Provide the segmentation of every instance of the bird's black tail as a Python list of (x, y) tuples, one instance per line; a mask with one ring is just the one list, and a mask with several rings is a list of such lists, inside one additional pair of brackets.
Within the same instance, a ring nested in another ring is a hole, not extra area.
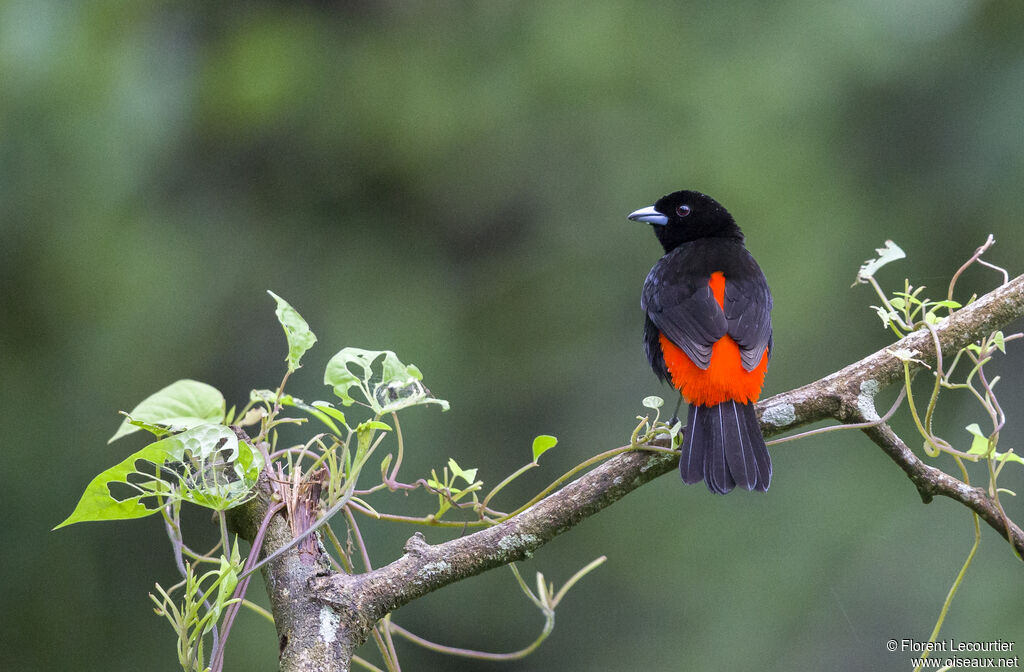
[(770, 457), (762, 435), (753, 405), (730, 401), (713, 406), (689, 406), (688, 419), (681, 450), (680, 471), (684, 483), (691, 484), (704, 480), (711, 491), (721, 494), (727, 493), (737, 485), (748, 490), (766, 491), (770, 485), (772, 467)]

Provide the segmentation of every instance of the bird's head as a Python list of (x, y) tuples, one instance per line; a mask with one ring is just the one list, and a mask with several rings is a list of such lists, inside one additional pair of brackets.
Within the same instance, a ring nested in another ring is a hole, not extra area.
[(684, 190), (671, 193), (661, 198), (652, 206), (637, 210), (628, 215), (629, 220), (651, 223), (656, 235), (667, 253), (684, 243), (703, 238), (722, 237), (743, 239), (743, 235), (730, 214), (723, 206), (713, 199), (699, 192)]

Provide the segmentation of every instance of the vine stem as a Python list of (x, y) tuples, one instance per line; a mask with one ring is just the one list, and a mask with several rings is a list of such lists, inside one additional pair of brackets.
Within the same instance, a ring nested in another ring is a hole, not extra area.
[(506, 516), (493, 522), (501, 522), (510, 519), (526, 510), (549, 495), (553, 490), (573, 476), (587, 468), (626, 452), (637, 450), (652, 452), (662, 452), (677, 455), (679, 451), (657, 446), (647, 445), (639, 446), (627, 445), (605, 451), (577, 465), (562, 475), (525, 504)]
[(877, 426), (885, 423), (889, 420), (899, 407), (906, 396), (907, 390), (904, 386), (900, 391), (895, 401), (886, 414), (876, 420), (859, 423), (849, 423), (830, 426), (807, 431), (767, 441), (766, 445), (771, 446), (812, 436), (837, 431), (851, 429), (865, 429)]
[(986, 240), (981, 246), (977, 248), (973, 255), (955, 272), (951, 279), (947, 295), (947, 300), (953, 300), (954, 289), (957, 282), (962, 273), (973, 263), (977, 261), (986, 266), (1003, 272), (1003, 284), (1008, 283), (1008, 274), (1005, 270), (988, 263), (980, 260), (981, 255), (991, 247), (995, 242), (994, 236), (989, 233)]
[(486, 495), (481, 504), (480, 515), (482, 519), (489, 503), (492, 498), (506, 486), (521, 475), (533, 468), (539, 466), (537, 462), (533, 461), (521, 467), (508, 476), (497, 485)]
[(521, 659), (527, 656), (539, 647), (548, 636), (551, 630), (545, 627), (535, 641), (526, 647), (517, 651), (506, 653), (492, 653), (444, 645), (433, 642), (417, 635), (395, 623), (391, 623), (390, 627), (395, 633), (424, 648), (440, 653), (479, 660), (508, 661)]
[[(937, 638), (954, 597), (963, 581), (966, 572), (972, 563), (980, 544), (980, 522), (977, 513), (972, 512), (974, 528), (974, 541), (967, 557), (948, 592), (941, 609), (939, 616), (928, 641), (933, 644)], [(922, 653), (921, 660), (915, 668), (913, 672), (920, 672), (924, 664), (924, 660), (928, 657), (931, 650), (927, 649)], [(962, 460), (954, 458), (960, 468), (965, 483), (969, 483), (968, 474)]]
[[(223, 672), (224, 654), (228, 637), (235, 618), (241, 606), (242, 599), (246, 593), (251, 577), (248, 573), (244, 573), (237, 585), (231, 599), (238, 598), (239, 601), (229, 606), (225, 611), (220, 646), (215, 648), (211, 658), (211, 672)], [(246, 561), (247, 568), (255, 564), (260, 552), (267, 529), (271, 520), (275, 514), (285, 507), (284, 502), (275, 502), (267, 511), (253, 541), (249, 556)]]
[[(373, 637), (387, 668), (396, 672), (400, 672), (401, 669), (388, 625), (390, 615), (382, 619), (380, 626), (373, 629)], [(345, 506), (343, 513), (358, 547), (365, 570), (368, 572), (373, 570), (367, 547), (357, 523), (349, 508)]]
[(396, 482), (398, 472), (403, 460), (404, 454), (404, 439), (397, 413), (392, 412), (391, 416), (394, 423), (397, 443), (397, 452), (394, 464), (386, 480), (386, 484), (390, 487), (390, 484)]
[(352, 661), (367, 670), (371, 672), (386, 672), (368, 661), (357, 655), (352, 655)]

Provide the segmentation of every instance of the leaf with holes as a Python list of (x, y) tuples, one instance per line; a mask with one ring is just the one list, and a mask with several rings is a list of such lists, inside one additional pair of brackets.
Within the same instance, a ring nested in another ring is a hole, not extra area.
[[(417, 405), (436, 404), (446, 410), (450, 407), (447, 401), (435, 398), (422, 383), (422, 374), (416, 365), (402, 363), (393, 351), (373, 351), (349, 347), (341, 350), (330, 360), (325, 370), (324, 383), (331, 386), (346, 407), (358, 401), (367, 405), (379, 415)], [(353, 397), (353, 389), (357, 390), (361, 399)]]
[(113, 436), (108, 440), (108, 444), (140, 429), (134, 422), (180, 430), (187, 429), (206, 423), (220, 423), (225, 417), (225, 401), (223, 395), (215, 388), (209, 385), (195, 380), (184, 379), (175, 382), (151, 395), (137, 405), (127, 416)]
[(72, 514), (55, 529), (78, 522), (141, 518), (155, 513), (162, 504), (175, 498), (216, 510), (226, 510), (247, 501), (255, 494), (254, 487), (263, 463), (261, 456), (225, 426), (206, 424), (154, 442), (98, 475), (90, 482)]

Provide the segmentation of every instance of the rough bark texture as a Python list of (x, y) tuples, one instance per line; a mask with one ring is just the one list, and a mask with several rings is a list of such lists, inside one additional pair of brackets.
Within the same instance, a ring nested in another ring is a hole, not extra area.
[(675, 468), (679, 457), (667, 453), (632, 452), (617, 456), (506, 522), (435, 546), (428, 545), (418, 532), (407, 541), (403, 557), (380, 569), (356, 576), (330, 575), (314, 579), (310, 587), (319, 598), (339, 609), (355, 609), (370, 625), (391, 611), (437, 588), (499, 566), (530, 557), (541, 545), (645, 483)]
[[(862, 412), (861, 406), (873, 408), (872, 398), (882, 389), (903, 379), (903, 363), (889, 353), (899, 348), (918, 351), (916, 358), (932, 367), (937, 360), (932, 334), (926, 330), (919, 330), (847, 367), (810, 384), (772, 397), (758, 404), (765, 432), (773, 434), (819, 420), (833, 418), (846, 422), (873, 420)], [(1024, 276), (1019, 276), (1001, 287), (985, 295), (935, 327), (946, 356), (968, 344), (1024, 316)]]
[[(376, 622), (391, 611), (419, 597), (461, 579), (529, 556), (540, 546), (654, 478), (675, 469), (678, 457), (666, 453), (628, 452), (611, 459), (506, 522), (432, 547), (417, 533), (406, 543), (404, 555), (387, 566), (364, 574), (348, 575), (324, 571), (320, 563), (303, 564), (294, 550), (264, 569), (282, 647), (281, 670), (348, 670), (353, 650), (364, 642)], [(888, 352), (897, 348), (916, 350), (921, 361), (933, 366), (937, 357), (931, 332), (921, 331), (815, 382), (758, 403), (765, 437), (830, 417), (843, 422), (877, 422), (874, 398), (882, 388), (903, 380), (903, 364)], [(938, 494), (964, 503), (1024, 554), (1024, 532), (1004, 517), (988, 494), (922, 462), (884, 422), (863, 430), (908, 476), (926, 502)], [(947, 357), (967, 344), (1024, 316), (1024, 276), (1020, 276), (962, 309), (935, 328), (943, 351)], [(252, 501), (235, 519), (237, 529), (250, 539), (266, 508), (266, 498)], [(280, 515), (274, 518), (263, 549), (269, 553), (291, 540), (290, 528)]]
[[(318, 542), (312, 559), (302, 543), (261, 569), (271, 602), (278, 637), (280, 670), (290, 672), (347, 672), (352, 654), (366, 634), (354, 637), (343, 629), (338, 611), (327, 606), (309, 590), (310, 582), (319, 574), (329, 572), (329, 564)], [(262, 496), (235, 510), (228, 521), (243, 538), (253, 539), (268, 509), (268, 496)], [(283, 547), (294, 538), (283, 509), (270, 520), (263, 545), (264, 555)], [(269, 480), (261, 478), (261, 488), (265, 494), (270, 492)]]

